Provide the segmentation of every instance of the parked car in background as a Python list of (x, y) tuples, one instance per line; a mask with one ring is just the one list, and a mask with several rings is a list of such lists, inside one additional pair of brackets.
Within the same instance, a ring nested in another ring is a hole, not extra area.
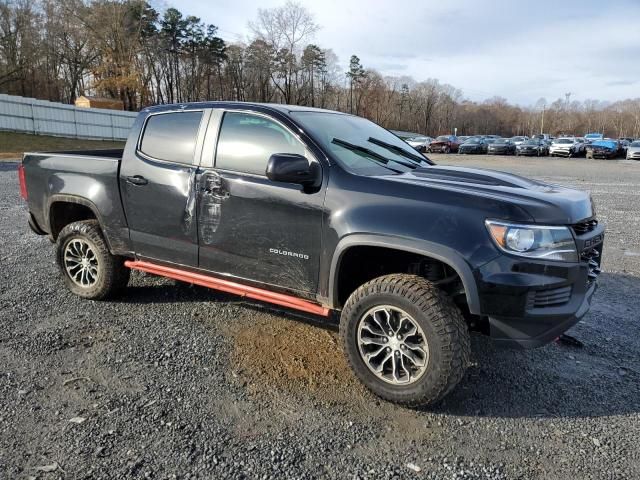
[(628, 147), (631, 143), (631, 141), (627, 139), (623, 138), (618, 140), (622, 148), (623, 152), (623, 156), (626, 156), (626, 152), (628, 148)]
[(488, 154), (509, 155), (514, 155), (516, 152), (516, 145), (511, 139), (503, 138), (499, 138), (501, 139), (496, 139), (488, 145), (487, 152)]
[(488, 145), (485, 139), (478, 137), (471, 137), (461, 144), (458, 151), (459, 154), (486, 154)]
[(588, 133), (584, 135), (585, 144), (586, 143), (591, 143), (595, 141), (602, 140), (604, 139), (604, 135), (601, 133)]
[(547, 156), (549, 153), (549, 145), (546, 141), (536, 138), (532, 138), (516, 146), (516, 155), (529, 156)]
[(640, 140), (634, 140), (628, 147), (626, 153), (626, 159), (640, 160)]
[(614, 139), (605, 139), (591, 142), (590, 144), (586, 145), (586, 157), (590, 159), (612, 159), (624, 155), (624, 150), (620, 142)]
[(529, 137), (525, 136), (513, 136), (515, 137), (511, 137), (510, 139), (516, 146), (521, 144), (527, 140), (528, 140)]
[(428, 148), (428, 152), (445, 153), (453, 153), (457, 152), (459, 148), (460, 142), (457, 136), (451, 135), (443, 135), (438, 137), (431, 142)]
[(433, 139), (427, 136), (416, 136), (418, 137), (413, 137), (406, 140), (408, 144), (418, 151), (422, 153), (426, 153), (429, 145)]
[(634, 138), (630, 137), (620, 137), (619, 140), (621, 141), (625, 141), (629, 143), (632, 143), (634, 140)]
[(532, 139), (536, 139), (541, 140), (548, 141), (550, 142), (554, 137), (548, 134), (536, 134), (531, 137)]
[(549, 152), (551, 156), (559, 156), (570, 157), (579, 156), (584, 153), (584, 144), (579, 141), (574, 137), (562, 137), (557, 139), (553, 140)]

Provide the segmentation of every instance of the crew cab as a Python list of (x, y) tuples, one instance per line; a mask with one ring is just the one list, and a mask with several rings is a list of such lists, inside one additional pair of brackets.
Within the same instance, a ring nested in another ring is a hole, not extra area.
[(356, 376), (383, 399), (411, 406), (434, 404), (458, 384), (470, 360), (470, 331), (488, 335), (500, 344), (530, 348), (546, 344), (567, 330), (587, 313), (597, 284), (605, 229), (598, 221), (588, 193), (491, 170), (438, 166), (393, 134), (366, 119), (342, 113), (297, 106), (222, 102), (207, 102), (146, 108), (139, 114), (123, 150), (25, 153), (19, 172), (21, 192), (28, 205), (28, 222), (35, 233), (48, 236), (55, 244), (56, 257), (64, 283), (73, 294), (98, 301), (116, 295), (127, 285), (131, 269), (180, 280), (314, 315), (339, 320), (343, 349)]

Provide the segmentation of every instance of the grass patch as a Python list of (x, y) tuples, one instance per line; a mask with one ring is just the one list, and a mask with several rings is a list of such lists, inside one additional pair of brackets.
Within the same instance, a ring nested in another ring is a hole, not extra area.
[(24, 152), (31, 151), (79, 150), (88, 149), (124, 148), (125, 142), (117, 141), (86, 140), (80, 139), (49, 136), (34, 135), (30, 134), (12, 132), (0, 131), (0, 159), (15, 158), (20, 158)]

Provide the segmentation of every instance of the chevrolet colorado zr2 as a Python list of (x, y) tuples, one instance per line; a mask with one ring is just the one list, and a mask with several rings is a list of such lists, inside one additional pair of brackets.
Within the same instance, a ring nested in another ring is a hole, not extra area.
[(21, 193), (28, 203), (30, 229), (55, 241), (59, 269), (69, 291), (86, 299), (103, 300), (127, 285), (131, 268), (285, 307), (339, 320), (344, 352), (356, 376), (379, 397), (408, 406), (433, 404), (449, 393), (462, 378), (470, 356), (470, 330), (488, 335), (501, 344), (532, 348), (553, 340), (581, 319), (589, 309), (599, 272), (604, 235), (588, 193), (492, 170), (438, 166), (382, 127), (354, 115), (297, 106), (216, 102), (149, 107), (139, 114), (123, 150), (26, 153), (19, 168)]

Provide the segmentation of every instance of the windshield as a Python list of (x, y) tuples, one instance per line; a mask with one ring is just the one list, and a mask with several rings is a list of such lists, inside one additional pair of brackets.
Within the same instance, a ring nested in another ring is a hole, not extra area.
[(294, 112), (290, 115), (304, 127), (321, 145), (325, 150), (331, 153), (342, 166), (353, 173), (364, 175), (387, 175), (407, 172), (419, 166), (428, 166), (430, 162), (406, 143), (388, 131), (374, 123), (361, 117), (336, 113), (304, 111)]
[(525, 145), (539, 145), (540, 143), (540, 141), (536, 139), (531, 139), (524, 142)]
[(525, 139), (522, 137), (512, 137), (512, 139), (510, 140), (515, 141), (522, 141)]
[(447, 136), (438, 136), (436, 139), (436, 141), (449, 141), (450, 138)]
[(585, 135), (585, 138), (588, 139), (594, 138), (598, 139), (602, 137), (602, 136), (603, 135), (594, 133), (595, 134), (589, 134)]
[(629, 145), (632, 147), (640, 147), (640, 141), (634, 141)]
[(428, 140), (428, 138), (424, 136), (418, 136), (416, 137), (415, 137), (408, 139), (408, 141), (419, 142), (424, 142)]
[(496, 139), (494, 142), (494, 144), (510, 144), (511, 142), (511, 140), (507, 139)]
[(554, 143), (559, 144), (573, 144), (574, 142), (574, 140), (564, 138), (566, 139), (558, 139), (554, 141)]
[(481, 139), (475, 138), (472, 138), (468, 139), (463, 143), (468, 144), (477, 144), (481, 143)]

